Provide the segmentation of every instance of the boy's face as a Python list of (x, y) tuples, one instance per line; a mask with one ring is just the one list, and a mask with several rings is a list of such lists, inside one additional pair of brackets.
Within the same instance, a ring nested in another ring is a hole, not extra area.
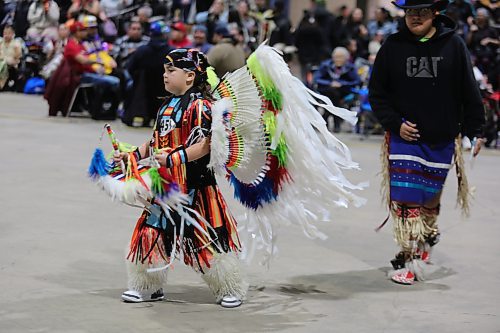
[(195, 73), (191, 71), (186, 71), (182, 69), (169, 65), (164, 65), (164, 71), (163, 78), (165, 90), (175, 95), (181, 95), (190, 88), (194, 80)]

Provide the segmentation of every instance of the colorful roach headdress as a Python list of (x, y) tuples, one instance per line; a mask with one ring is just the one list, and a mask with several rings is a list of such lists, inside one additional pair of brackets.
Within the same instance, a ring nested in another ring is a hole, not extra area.
[(201, 52), (195, 49), (177, 49), (170, 52), (165, 58), (165, 64), (189, 71), (193, 71), (200, 76), (203, 81), (207, 80), (207, 69), (209, 66), (206, 56)]

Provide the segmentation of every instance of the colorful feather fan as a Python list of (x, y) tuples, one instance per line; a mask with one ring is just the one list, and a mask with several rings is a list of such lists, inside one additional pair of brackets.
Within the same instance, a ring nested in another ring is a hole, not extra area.
[[(161, 208), (171, 226), (176, 229), (175, 222), (171, 215), (173, 211), (181, 217), (180, 236), (182, 242), (184, 223), (191, 225), (200, 231), (207, 239), (211, 239), (210, 234), (202, 227), (198, 221), (204, 221), (202, 217), (195, 211), (188, 207), (189, 197), (180, 190), (179, 186), (173, 179), (166, 168), (159, 165), (154, 158), (154, 154), (145, 160), (137, 161), (134, 154), (129, 151), (127, 162), (120, 165), (107, 161), (102, 150), (98, 147), (94, 153), (88, 172), (90, 178), (113, 199), (132, 206), (143, 207), (159, 217), (162, 213), (157, 206)], [(109, 124), (105, 125), (115, 153), (120, 151), (120, 146)], [(154, 270), (166, 269), (169, 265)], [(173, 259), (175, 256), (175, 251), (170, 254)], [(158, 226), (165, 228), (169, 226)]]
[(246, 217), (240, 224), (245, 223), (245, 229), (240, 233), (247, 257), (251, 257), (255, 248), (265, 248), (268, 260), (275, 251), (276, 227), (280, 225), (299, 225), (309, 238), (326, 238), (317, 228), (317, 221), (330, 220), (331, 206), (346, 207), (350, 204), (360, 206), (366, 201), (351, 192), (363, 188), (367, 184), (351, 184), (342, 173), (342, 169), (358, 169), (358, 164), (352, 161), (349, 149), (328, 130), (323, 119), (316, 109), (318, 106), (355, 124), (357, 113), (334, 106), (329, 99), (306, 88), (301, 81), (293, 76), (277, 50), (262, 44), (249, 58), (246, 66), (226, 76), (218, 83), (215, 94), (220, 100), (214, 104), (212, 111), (213, 116), (211, 150), (211, 165), (217, 174), (226, 178), (233, 188), (235, 197), (247, 208)]

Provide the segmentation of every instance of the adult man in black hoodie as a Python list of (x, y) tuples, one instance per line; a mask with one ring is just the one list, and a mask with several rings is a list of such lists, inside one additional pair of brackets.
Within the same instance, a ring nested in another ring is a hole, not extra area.
[[(386, 130), (384, 175), (389, 195), (387, 199), (394, 221), (394, 233), (401, 250), (391, 262), (396, 270), (390, 276), (394, 282), (412, 285), (415, 279), (422, 280), (424, 263), (429, 263), (430, 249), (440, 239), (436, 221), (442, 188), (454, 154), (456, 161), (461, 161), (460, 146), (454, 143), (461, 132), (471, 138), (479, 138), (482, 132), (484, 117), (480, 94), (473, 75), (469, 54), (464, 43), (454, 32), (455, 25), (449, 18), (436, 14), (446, 7), (447, 0), (404, 0), (404, 4), (392, 3), (405, 11), (404, 24), (399, 32), (390, 36), (377, 54), (369, 86), (369, 99), (375, 114)], [(461, 169), (458, 174), (463, 208), (468, 209), (465, 175)], [(473, 154), (477, 155), (481, 146), (480, 138), (473, 147)]]

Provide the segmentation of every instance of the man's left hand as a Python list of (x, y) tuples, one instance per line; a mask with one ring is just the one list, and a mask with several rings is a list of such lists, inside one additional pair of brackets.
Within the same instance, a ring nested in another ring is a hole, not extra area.
[(477, 138), (475, 141), (475, 144), (473, 148), (473, 157), (476, 157), (479, 153), (482, 147), (484, 141), (485, 140), (481, 138)]

